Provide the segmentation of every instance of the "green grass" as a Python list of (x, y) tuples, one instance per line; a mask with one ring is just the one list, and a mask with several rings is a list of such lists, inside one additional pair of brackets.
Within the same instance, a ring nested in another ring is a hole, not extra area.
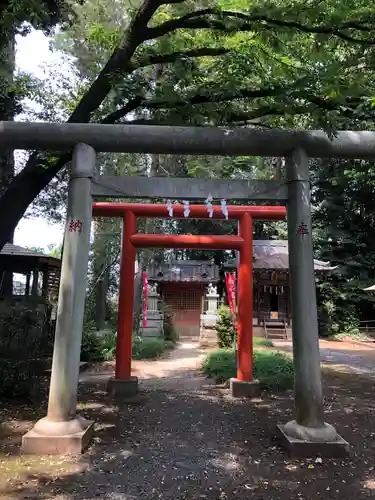
[[(108, 332), (103, 335), (98, 335), (96, 331), (92, 330), (85, 331), (82, 340), (81, 361), (110, 361), (115, 359), (116, 353), (116, 332)], [(162, 355), (166, 351), (175, 347), (175, 343), (171, 340), (165, 340), (162, 338), (144, 338), (133, 336), (132, 343), (132, 358), (136, 360), (151, 359), (156, 359)]]
[[(273, 350), (268, 351), (254, 351), (253, 364), (253, 376), (260, 381), (262, 389), (267, 390), (286, 390), (293, 387), (294, 377), (293, 363), (291, 357), (282, 352)], [(236, 361), (234, 351), (229, 349), (217, 349), (206, 356), (203, 363), (203, 370), (206, 375), (212, 377), (218, 382), (225, 382), (230, 378), (236, 376)]]
[(263, 347), (274, 347), (274, 345), (271, 339), (262, 338), (258, 337), (254, 337), (253, 340), (253, 344), (254, 346)]
[(167, 341), (161, 338), (148, 338), (134, 337), (132, 345), (132, 359), (137, 360), (151, 359), (155, 359), (159, 357), (169, 349), (173, 349), (175, 345), (173, 341)]
[(365, 341), (374, 340), (374, 338), (368, 335), (364, 332), (356, 331), (352, 331), (350, 332), (346, 332), (336, 333), (324, 338), (325, 340), (336, 341), (340, 341), (348, 339), (351, 339), (359, 341)]

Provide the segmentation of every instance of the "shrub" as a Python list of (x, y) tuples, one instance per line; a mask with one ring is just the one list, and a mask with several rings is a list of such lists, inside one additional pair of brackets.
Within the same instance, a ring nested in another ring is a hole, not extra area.
[(254, 346), (265, 347), (273, 347), (274, 345), (271, 339), (262, 338), (256, 337), (254, 337), (253, 340), (253, 344)]
[(259, 379), (262, 388), (266, 390), (285, 390), (293, 388), (294, 380), (294, 371), (293, 362), (290, 356), (285, 353), (278, 351), (254, 351), (254, 378)]
[[(293, 387), (294, 377), (293, 363), (291, 359), (287, 354), (275, 350), (271, 351), (254, 351), (253, 366), (254, 379), (259, 379), (262, 389), (269, 390), (285, 390)], [(231, 378), (236, 376), (236, 356), (233, 350), (229, 349), (217, 349), (206, 356), (203, 363), (203, 370), (205, 374), (214, 378), (218, 382), (223, 382)]]
[[(94, 362), (103, 361), (109, 361), (115, 359), (116, 353), (116, 341), (117, 335), (116, 331), (109, 332), (99, 335), (96, 330), (93, 324), (89, 323), (84, 328), (82, 340), (81, 353), (81, 360)], [(156, 359), (167, 350), (173, 349), (175, 345), (174, 341), (161, 338), (144, 338), (133, 335), (132, 344), (132, 357), (137, 360), (146, 359)]]
[(359, 341), (364, 341), (373, 340), (373, 338), (365, 333), (358, 330), (352, 329), (348, 329), (335, 334), (329, 336), (327, 339), (332, 341), (336, 340), (338, 341), (347, 339), (351, 339)]
[(170, 340), (166, 340), (164, 341), (165, 347), (166, 350), (171, 350), (175, 348), (175, 342)]
[(232, 349), (221, 348), (214, 351), (210, 353), (204, 358), (203, 365), (203, 370), (205, 374), (209, 376), (214, 378), (218, 382), (224, 382), (231, 378), (236, 376), (236, 355)]
[(81, 349), (81, 361), (101, 361), (104, 359), (102, 350), (103, 346), (103, 340), (97, 333), (95, 326), (93, 322), (88, 322), (90, 323), (85, 324), (83, 329)]
[(145, 339), (141, 337), (133, 337), (132, 350), (132, 357), (134, 360), (151, 359), (155, 359), (162, 355), (166, 350), (174, 346), (174, 343), (171, 341), (166, 341), (161, 338), (149, 338)]
[(178, 333), (175, 328), (173, 322), (173, 316), (170, 310), (167, 306), (164, 306), (163, 311), (163, 326), (164, 338), (166, 341), (170, 341), (174, 343), (178, 343), (177, 342), (179, 338)]
[(217, 334), (218, 339), (218, 343), (221, 348), (229, 348), (233, 345), (234, 339), (234, 333), (232, 321), (232, 314), (229, 307), (222, 305), (218, 310), (219, 319), (217, 321), (215, 327)]
[(36, 400), (40, 394), (43, 381), (44, 372), (49, 368), (50, 364), (47, 360), (39, 359), (30, 360), (0, 359), (0, 396), (6, 398), (26, 398), (29, 400)]
[(0, 396), (6, 398), (18, 397), (30, 399), (34, 398), (45, 374), (45, 370), (50, 366), (53, 348), (53, 332), (49, 320), (50, 309), (48, 305), (31, 300), (19, 301), (15, 299), (5, 299), (0, 301)]
[(111, 331), (113, 332), (108, 332), (101, 336), (101, 352), (103, 359), (107, 361), (115, 359), (116, 353), (116, 338), (117, 336), (116, 331)]

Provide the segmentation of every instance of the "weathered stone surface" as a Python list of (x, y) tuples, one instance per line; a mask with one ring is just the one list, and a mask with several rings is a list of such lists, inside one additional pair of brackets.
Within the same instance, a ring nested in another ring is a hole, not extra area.
[(203, 347), (213, 347), (218, 345), (217, 337), (217, 333), (215, 329), (211, 328), (201, 328), (200, 331), (200, 346)]
[[(163, 330), (163, 319), (164, 319), (162, 314), (158, 312), (147, 312), (147, 322), (146, 326), (141, 325), (141, 333), (143, 337), (161, 337)], [(143, 320), (143, 314), (140, 319)]]
[(284, 427), (285, 432), (291, 437), (300, 440), (314, 442), (332, 442), (338, 440), (338, 435), (334, 427), (326, 423), (325, 423), (320, 427), (308, 427), (298, 424), (295, 420), (291, 420), (293, 421), (288, 422)]
[(345, 457), (349, 451), (349, 443), (340, 436), (338, 434), (335, 441), (309, 441), (295, 438), (288, 435), (284, 425), (278, 425), (277, 427), (281, 445), (287, 452), (291, 458), (309, 458), (317, 456), (333, 458)]
[(320, 364), (317, 309), (312, 238), (312, 219), (310, 202), (311, 196), (309, 169), (309, 159), (305, 151), (301, 149), (296, 149), (286, 158), (286, 174), (288, 182), (289, 199), (288, 204), (288, 235), (290, 287), (293, 325), (292, 330), (293, 341), (294, 383), (294, 392), (296, 415), (297, 422), (307, 427), (316, 428), (323, 427), (324, 422), (323, 397)]
[(144, 125), (122, 125), (63, 123), (32, 123), (9, 121), (0, 123), (0, 146), (12, 149), (31, 149), (61, 151), (68, 151), (80, 143), (90, 144), (96, 151), (161, 154), (212, 155), (233, 156), (284, 156), (294, 149), (300, 147), (305, 148), (309, 157), (330, 158), (328, 157), (367, 159), (375, 156), (375, 133), (371, 131), (337, 131), (333, 139), (321, 130), (302, 130), (241, 128), (229, 129), (224, 128)]
[(94, 428), (94, 423), (79, 417), (75, 419), (65, 422), (54, 422), (44, 418), (37, 422), (33, 429), (32, 429), (22, 437), (22, 451), (27, 454), (48, 455), (74, 455), (83, 453), (88, 447), (92, 437)]
[(119, 379), (113, 378), (109, 379), (107, 388), (108, 392), (112, 397), (121, 398), (126, 398), (124, 399), (131, 398), (137, 396), (138, 392), (138, 377), (132, 377), (129, 379)]
[(214, 199), (257, 200), (278, 200), (282, 201), (287, 199), (287, 190), (284, 182), (276, 180), (244, 180), (200, 179), (199, 184), (192, 179), (186, 178), (176, 178), (156, 177), (150, 178), (133, 176), (129, 177), (111, 176), (99, 176), (93, 183), (92, 194), (96, 197), (107, 197), (113, 195), (125, 198), (155, 198), (174, 199), (183, 198), (187, 200), (200, 200), (205, 198), (210, 191)]
[(230, 393), (232, 397), (241, 398), (249, 398), (251, 399), (260, 397), (260, 385), (258, 380), (254, 380), (249, 382), (247, 381), (241, 381), (232, 377), (230, 380)]

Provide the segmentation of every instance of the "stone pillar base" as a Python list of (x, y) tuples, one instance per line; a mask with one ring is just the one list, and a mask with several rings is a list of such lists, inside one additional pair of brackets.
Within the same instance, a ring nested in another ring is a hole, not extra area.
[(109, 395), (116, 398), (127, 399), (135, 398), (138, 394), (138, 377), (131, 377), (128, 379), (122, 379), (110, 378), (108, 382), (107, 389)]
[(349, 444), (342, 437), (338, 435), (334, 428), (328, 424), (324, 424), (321, 428), (312, 428), (301, 426), (296, 421), (292, 421), (284, 425), (278, 425), (277, 427), (282, 446), (284, 447), (291, 458), (311, 458), (317, 456), (329, 458), (336, 458), (345, 457), (349, 451)]
[(83, 453), (88, 447), (92, 437), (94, 425), (92, 421), (88, 421), (81, 417), (78, 417), (72, 420), (63, 422), (58, 422), (52, 421), (45, 417), (38, 421), (33, 428), (22, 437), (22, 451), (27, 454), (48, 455), (74, 455)]
[(260, 397), (260, 384), (258, 380), (248, 381), (241, 381), (232, 377), (230, 380), (230, 393), (232, 397), (241, 398), (249, 398), (251, 399)]

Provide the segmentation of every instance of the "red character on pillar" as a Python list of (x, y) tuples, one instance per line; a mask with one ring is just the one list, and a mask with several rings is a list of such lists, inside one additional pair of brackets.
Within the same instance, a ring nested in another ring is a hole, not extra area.
[(82, 232), (83, 222), (79, 220), (71, 220), (69, 224), (69, 232), (77, 232), (81, 233)]
[(299, 236), (303, 235), (307, 235), (308, 234), (308, 230), (307, 225), (303, 222), (301, 222), (297, 229), (296, 235), (297, 234)]

